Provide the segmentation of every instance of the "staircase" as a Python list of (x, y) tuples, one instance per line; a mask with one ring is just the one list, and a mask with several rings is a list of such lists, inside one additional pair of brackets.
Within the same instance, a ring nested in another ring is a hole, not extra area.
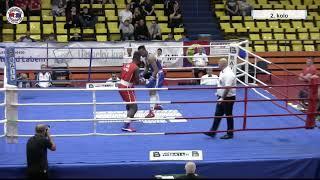
[(212, 40), (222, 40), (223, 38), (223, 34), (220, 29), (218, 25), (219, 24), (217, 19), (213, 16), (210, 0), (182, 0), (181, 7), (183, 19), (184, 26), (190, 39), (194, 40), (198, 39), (199, 35), (205, 34), (210, 35)]

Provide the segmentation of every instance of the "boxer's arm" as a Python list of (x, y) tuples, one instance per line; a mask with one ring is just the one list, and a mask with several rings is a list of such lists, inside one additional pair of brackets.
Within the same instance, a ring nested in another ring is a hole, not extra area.
[(159, 70), (157, 65), (156, 62), (156, 57), (153, 55), (149, 55), (148, 59), (149, 63), (152, 67), (153, 68), (153, 72), (152, 76), (155, 78), (156, 78), (156, 74), (157, 76)]
[(135, 81), (134, 84), (139, 84), (140, 80), (140, 72), (139, 68), (135, 68), (137, 69), (134, 71), (134, 73), (135, 79), (134, 77)]

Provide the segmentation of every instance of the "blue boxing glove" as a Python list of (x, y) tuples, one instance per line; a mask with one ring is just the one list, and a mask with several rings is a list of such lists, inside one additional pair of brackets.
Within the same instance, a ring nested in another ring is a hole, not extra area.
[(146, 87), (149, 88), (155, 88), (156, 84), (156, 77), (155, 79), (152, 75), (146, 82)]

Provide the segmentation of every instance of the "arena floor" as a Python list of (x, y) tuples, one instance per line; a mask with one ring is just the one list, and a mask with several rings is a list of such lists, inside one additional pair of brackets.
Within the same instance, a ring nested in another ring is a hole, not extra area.
[[(319, 178), (320, 157), (319, 128), (310, 130), (300, 129), (276, 131), (264, 131), (236, 132), (233, 140), (221, 140), (217, 138), (213, 139), (201, 134), (187, 135), (122, 136), (57, 137), (56, 136), (57, 151), (48, 153), (51, 177), (64, 178), (70, 177), (75, 178), (101, 177), (116, 178), (151, 178), (157, 174), (183, 173), (184, 161), (164, 162), (155, 162), (149, 161), (149, 151), (156, 150), (202, 150), (204, 160), (198, 162), (198, 174), (206, 177), (217, 178), (228, 178), (241, 177), (245, 178), (266, 177), (274, 178), (279, 177), (286, 178), (295, 177)], [(4, 138), (0, 138), (0, 178), (7, 177), (23, 177), (26, 164), (26, 154), (25, 149), (27, 138), (19, 138), (18, 144), (7, 144)], [(67, 106), (61, 107), (53, 106), (37, 107), (19, 107), (19, 119), (52, 119), (93, 118), (92, 106)], [(135, 122), (134, 125), (139, 133), (206, 131), (211, 127), (212, 120), (182, 120), (181, 122), (152, 120)], [(19, 93), (19, 103), (58, 102), (92, 102), (92, 92), (68, 91), (63, 92), (49, 91), (25, 91)], [(157, 115), (167, 115), (188, 117), (213, 116), (216, 104), (167, 104), (163, 112), (159, 111)], [(215, 100), (215, 90), (194, 90), (174, 91), (160, 91), (160, 99), (166, 101), (188, 101)], [(247, 128), (273, 128), (303, 126), (305, 122), (293, 116), (294, 117), (276, 117), (248, 118)], [(93, 129), (93, 122), (58, 122), (50, 123), (52, 134), (92, 133)], [(270, 102), (249, 102), (248, 107), (248, 114), (282, 114), (289, 113)], [(108, 122), (104, 121), (97, 124), (97, 132), (115, 134), (123, 134), (121, 130), (122, 122)], [(119, 94), (114, 92), (97, 92), (97, 102), (121, 101)], [(110, 111), (125, 111), (125, 105), (113, 105), (111, 106), (98, 106), (97, 111), (102, 116)], [(19, 123), (19, 134), (33, 134), (35, 123)], [(234, 115), (243, 115), (244, 103), (239, 102), (234, 105)], [(149, 101), (149, 96), (147, 91), (139, 91), (136, 98), (140, 101)], [(249, 99), (264, 99), (253, 90), (249, 90)], [(242, 128), (243, 118), (235, 118), (235, 128)], [(139, 105), (139, 113), (146, 113), (149, 105)], [(243, 99), (244, 91), (238, 89), (237, 100)], [(223, 120), (220, 129), (226, 130), (226, 124)], [(271, 97), (268, 93), (260, 91), (265, 95)], [(0, 133), (4, 134), (1, 126)], [(4, 116), (2, 109), (1, 118)], [(291, 108), (293, 112), (298, 112)]]

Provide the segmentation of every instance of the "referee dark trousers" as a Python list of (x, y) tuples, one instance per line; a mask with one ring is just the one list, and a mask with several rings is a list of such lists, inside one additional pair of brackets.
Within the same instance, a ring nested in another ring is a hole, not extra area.
[[(228, 116), (232, 116), (233, 112), (233, 109), (234, 101), (230, 101), (232, 102), (225, 102), (217, 103), (216, 106), (215, 116), (224, 116), (224, 115)], [(234, 122), (233, 117), (228, 117), (227, 120), (227, 127), (228, 131), (227, 134), (233, 136), (233, 131), (229, 131), (232, 130), (234, 130)], [(212, 126), (210, 130), (212, 131), (216, 131), (218, 129), (222, 118), (215, 118)], [(224, 100), (234, 100), (237, 98), (234, 96), (230, 96), (232, 97), (225, 97)], [(218, 100), (219, 99), (222, 97), (218, 96)], [(216, 134), (214, 133), (211, 135), (213, 136)]]

